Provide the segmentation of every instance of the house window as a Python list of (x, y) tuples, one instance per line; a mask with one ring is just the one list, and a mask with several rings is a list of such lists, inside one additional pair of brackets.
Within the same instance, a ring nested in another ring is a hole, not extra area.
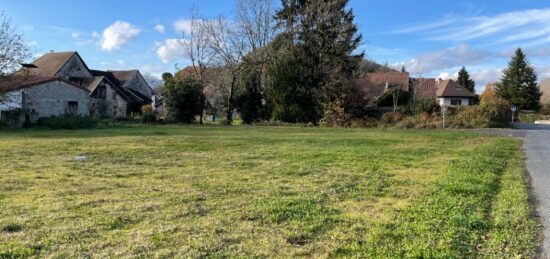
[(68, 104), (68, 114), (73, 115), (77, 115), (78, 111), (78, 102), (76, 101), (69, 101)]
[(462, 104), (462, 100), (460, 99), (451, 99), (451, 105), (454, 106), (461, 106)]

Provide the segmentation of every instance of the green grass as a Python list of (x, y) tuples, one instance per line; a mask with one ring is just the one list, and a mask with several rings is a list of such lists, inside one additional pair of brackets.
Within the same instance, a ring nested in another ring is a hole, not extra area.
[[(284, 257), (293, 256), (316, 257), (529, 257), (534, 255), (538, 230), (532, 215), (518, 140), (453, 131), (400, 131), (332, 129), (285, 127), (222, 127), (135, 126), (115, 129), (66, 131), (28, 130), (0, 132), (0, 257), (150, 256), (227, 257)], [(86, 161), (75, 161), (77, 155), (86, 155)]]

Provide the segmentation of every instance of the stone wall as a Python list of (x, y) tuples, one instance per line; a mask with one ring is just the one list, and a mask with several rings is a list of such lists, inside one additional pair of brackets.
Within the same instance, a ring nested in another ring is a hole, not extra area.
[(153, 99), (153, 92), (146, 81), (141, 75), (139, 72), (136, 72), (125, 82), (124, 87), (126, 87), (137, 91), (151, 99)]
[(78, 58), (78, 55), (74, 54), (69, 60), (60, 70), (56, 75), (57, 76), (62, 77), (67, 80), (71, 77), (90, 78), (94, 76), (88, 71), (88, 70), (82, 60)]
[(66, 83), (61, 81), (55, 81), (47, 83), (23, 89), (23, 108), (29, 116), (29, 118), (32, 123), (36, 122), (39, 118), (57, 116), (68, 114), (80, 116), (88, 116), (90, 109), (90, 99), (88, 91)]

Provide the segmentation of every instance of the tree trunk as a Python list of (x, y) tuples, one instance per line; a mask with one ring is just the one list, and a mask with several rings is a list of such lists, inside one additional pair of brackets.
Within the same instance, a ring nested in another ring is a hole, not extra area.
[(227, 124), (230, 125), (232, 124), (233, 118), (233, 106), (234, 92), (236, 81), (236, 74), (234, 73), (232, 73), (232, 77), (229, 96), (228, 102), (227, 119)]

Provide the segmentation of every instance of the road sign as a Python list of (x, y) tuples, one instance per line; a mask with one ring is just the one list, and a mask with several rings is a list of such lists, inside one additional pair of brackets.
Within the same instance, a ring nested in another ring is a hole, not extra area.
[(511, 106), (511, 110), (512, 112), (516, 112), (517, 111), (517, 107), (515, 106)]

